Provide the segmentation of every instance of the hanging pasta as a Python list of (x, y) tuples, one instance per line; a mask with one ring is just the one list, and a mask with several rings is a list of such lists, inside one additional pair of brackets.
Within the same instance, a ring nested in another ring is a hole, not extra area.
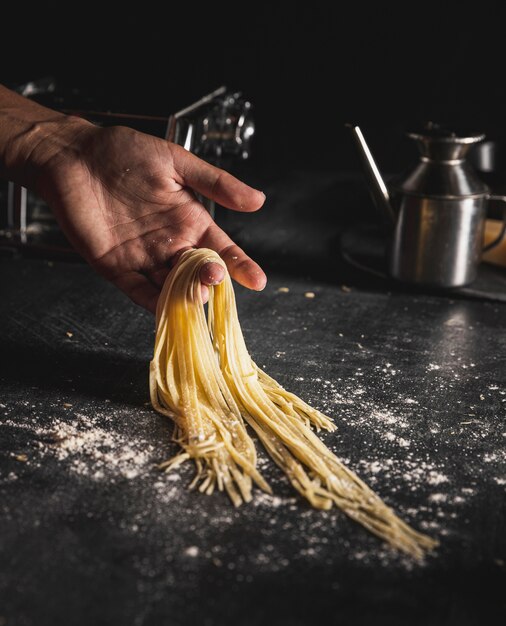
[[(157, 307), (155, 348), (150, 367), (150, 391), (153, 408), (175, 421), (174, 440), (181, 446), (182, 452), (159, 466), (169, 471), (191, 458), (196, 464), (196, 475), (190, 486), (210, 495), (215, 489), (226, 491), (235, 506), (251, 500), (253, 483), (268, 493), (273, 492), (258, 470), (255, 446), (246, 425), (252, 428), (276, 464), (284, 471), (294, 488), (315, 508), (328, 509), (335, 505), (350, 517), (397, 549), (418, 557), (436, 545), (435, 541), (408, 526), (358, 477), (339, 460), (316, 435), (313, 429), (335, 430), (335, 424), (327, 417), (284, 389), (253, 362), (247, 350), (238, 318), (233, 287), (224, 263), (217, 253), (207, 248), (185, 251), (166, 280)], [(199, 271), (208, 262), (219, 263), (225, 270), (225, 279), (219, 285), (210, 288), (207, 319), (202, 299)]]

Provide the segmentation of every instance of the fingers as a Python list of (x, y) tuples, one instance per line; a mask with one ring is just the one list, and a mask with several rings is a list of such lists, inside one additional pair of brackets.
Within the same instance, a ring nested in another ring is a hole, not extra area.
[[(266, 283), (266, 276), (259, 266), (251, 259), (216, 225), (212, 224), (209, 228), (202, 242), (202, 246), (215, 249), (223, 259), (231, 276), (238, 282), (248, 288), (255, 290), (262, 290)], [(155, 314), (160, 291), (171, 269), (169, 266), (143, 274), (137, 271), (129, 271), (113, 278), (112, 282), (127, 295), (132, 301)], [(211, 262), (205, 264), (200, 271), (202, 300), (205, 304), (209, 298), (209, 286), (217, 285), (224, 280), (226, 270), (219, 264)], [(171, 266), (175, 263), (184, 250), (180, 250), (172, 259)]]
[[(225, 270), (220, 264), (210, 262), (203, 265), (200, 271), (200, 278), (203, 285), (217, 285), (225, 278)], [(166, 268), (150, 274), (150, 278), (161, 288), (170, 269)], [(182, 254), (186, 251), (193, 248), (190, 245), (182, 248), (172, 256), (169, 262), (170, 267), (174, 267)]]
[(160, 291), (144, 276), (137, 272), (128, 272), (114, 279), (114, 284), (125, 293), (132, 301), (155, 314), (156, 310), (156, 306)]
[[(200, 273), (202, 299), (205, 304), (209, 299), (209, 292), (208, 285), (215, 285), (220, 284), (225, 276), (225, 271), (223, 267), (215, 263), (208, 263), (202, 267)], [(170, 268), (168, 267), (147, 274), (150, 281), (161, 290), (167, 277), (170, 272)], [(173, 266), (175, 263), (171, 263)]]
[[(156, 315), (156, 306), (161, 291), (152, 283), (153, 277), (148, 278), (136, 272), (131, 272), (115, 279), (114, 284), (120, 289), (135, 303), (146, 309)], [(207, 285), (202, 284), (201, 289), (203, 304), (209, 300), (209, 290)], [(223, 271), (223, 268), (219, 267)]]
[(250, 289), (260, 291), (264, 289), (267, 282), (267, 278), (265, 274), (258, 264), (245, 254), (243, 250), (233, 243), (231, 246), (226, 248), (219, 253), (227, 265), (230, 274), (237, 282)]
[(170, 267), (165, 267), (148, 273), (147, 275), (150, 281), (161, 290), (167, 277), (170, 272)]
[(223, 267), (216, 263), (207, 263), (200, 269), (200, 276), (201, 282), (205, 285), (216, 285), (223, 281), (225, 275), (225, 271)]
[(229, 236), (214, 223), (212, 223), (207, 230), (199, 245), (213, 249), (217, 251), (225, 262), (229, 272), (233, 279), (247, 288), (258, 291), (264, 289), (267, 279), (265, 274), (258, 264), (251, 259), (244, 251), (231, 240)]
[(215, 201), (224, 207), (238, 211), (249, 212), (258, 210), (263, 204), (266, 197), (262, 192), (251, 187), (242, 182), (227, 172), (210, 164), (177, 145), (171, 144), (173, 152), (175, 173), (179, 183), (194, 190), (206, 197)]
[[(135, 303), (155, 314), (157, 302), (160, 294), (160, 290), (170, 270), (167, 268), (150, 274), (149, 278), (137, 272), (129, 272), (114, 279), (114, 284), (121, 290)], [(232, 277), (243, 285), (251, 289), (260, 290), (264, 288), (266, 281), (265, 275), (256, 263), (251, 260), (238, 246), (233, 245), (224, 250), (222, 256)], [(209, 302), (209, 285), (217, 285), (223, 280), (225, 273), (224, 268), (215, 263), (208, 263), (201, 268), (200, 277), (202, 282), (201, 289), (203, 303)]]
[(209, 289), (207, 285), (203, 284), (202, 283), (201, 288), (202, 300), (204, 304), (208, 302), (209, 298)]

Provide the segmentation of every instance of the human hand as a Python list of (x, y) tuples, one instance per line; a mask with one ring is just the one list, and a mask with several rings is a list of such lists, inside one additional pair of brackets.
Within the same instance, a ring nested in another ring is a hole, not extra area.
[[(246, 185), (228, 173), (205, 162), (176, 144), (124, 127), (101, 128), (78, 118), (67, 118), (60, 128), (38, 144), (32, 159), (37, 162), (35, 188), (53, 210), (64, 232), (75, 248), (97, 271), (121, 289), (135, 302), (153, 312), (162, 286), (170, 268), (184, 250), (193, 247), (208, 247), (218, 252), (225, 262), (231, 276), (245, 287), (256, 290), (262, 290), (266, 283), (265, 274), (257, 264), (245, 254), (213, 220), (195, 196), (197, 192), (229, 209), (247, 212), (259, 210), (265, 200), (264, 194)], [(208, 297), (207, 285), (219, 284), (224, 277), (224, 269), (216, 263), (203, 266), (200, 274), (204, 300)]]

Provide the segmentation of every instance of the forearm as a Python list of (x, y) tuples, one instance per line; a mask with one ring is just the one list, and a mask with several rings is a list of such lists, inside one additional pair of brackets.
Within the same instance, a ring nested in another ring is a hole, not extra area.
[(38, 104), (0, 85), (0, 178), (11, 180), (30, 188), (36, 188), (37, 178), (41, 169), (61, 148), (68, 147), (71, 135), (68, 131), (72, 129), (75, 133), (75, 127), (80, 124), (87, 125), (85, 121), (64, 114)]

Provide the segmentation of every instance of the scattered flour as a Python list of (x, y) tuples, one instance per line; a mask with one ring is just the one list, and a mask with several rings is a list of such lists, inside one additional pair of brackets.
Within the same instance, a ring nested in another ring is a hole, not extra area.
[(430, 502), (441, 503), (446, 502), (448, 498), (446, 494), (438, 493), (434, 493), (436, 494), (431, 494), (428, 499)]
[(105, 479), (110, 480), (111, 475), (132, 479), (152, 470), (154, 463), (153, 455), (154, 446), (144, 439), (133, 439), (117, 431), (112, 432), (96, 424), (98, 419), (76, 412), (67, 421), (60, 419), (53, 419), (50, 427), (32, 426), (10, 420), (5, 424), (28, 432), (30, 444), (36, 449), (29, 454), (25, 455), (28, 462), (40, 462), (42, 458), (52, 457), (65, 464), (66, 468), (74, 474), (85, 476), (97, 481)]
[(298, 500), (294, 497), (282, 497), (274, 495), (271, 495), (262, 491), (258, 491), (255, 495), (252, 503), (256, 506), (266, 506), (276, 508), (283, 506), (287, 506), (295, 504)]
[[(488, 448), (483, 452), (483, 445), (501, 436), (501, 420), (481, 419), (481, 406), (456, 403), (451, 409), (453, 421), (419, 400), (395, 391), (394, 377), (401, 369), (388, 362), (373, 366), (384, 390), (392, 389), (388, 400), (382, 404), (377, 402), (374, 385), (364, 386), (361, 367), (344, 377), (331, 380), (300, 378), (310, 402), (331, 417), (338, 427), (330, 445), (336, 455), (383, 497), (389, 497), (393, 506), (401, 515), (408, 514), (413, 525), (437, 536), (443, 536), (455, 531), (454, 521), (464, 514), (466, 505), (489, 485), (506, 485), (506, 448)], [(459, 377), (458, 370), (466, 369), (470, 372), (476, 365), (456, 358), (455, 365), (429, 363), (426, 370), (437, 372), (433, 385), (450, 391)], [(360, 434), (354, 450), (347, 449), (344, 457), (339, 434), (349, 429)], [(411, 493), (418, 505), (404, 510), (396, 502), (396, 494)], [(500, 398), (506, 392), (497, 385), (488, 385), (482, 395), (486, 398)], [(456, 464), (456, 459), (466, 459), (468, 454), (469, 461)], [(448, 451), (442, 455), (439, 451), (440, 446)]]
[[(402, 374), (402, 369), (389, 362), (373, 367), (387, 389), (392, 384), (391, 400), (382, 404), (375, 399), (374, 390), (363, 384), (364, 371), (358, 367), (351, 377), (329, 380), (298, 376), (301, 397), (333, 418), (338, 428), (334, 435), (322, 434), (336, 454), (367, 483), (389, 501), (397, 512), (416, 528), (440, 538), (451, 532), (451, 521), (461, 514), (466, 504), (480, 492), (479, 482), (470, 479), (464, 487), (457, 487), (456, 473), (462, 468), (455, 467), (451, 454), (435, 463), (418, 430), (433, 438), (434, 445), (479, 445), (490, 433), (490, 426), (479, 419), (479, 406), (463, 407), (458, 419), (450, 425), (439, 415), (432, 413), (417, 400), (394, 391), (396, 378)], [(27, 461), (17, 460), (20, 466), (55, 459), (72, 473), (96, 481), (112, 482), (118, 476), (128, 480), (150, 476), (149, 494), (154, 497), (153, 508), (159, 510), (160, 520), (176, 501), (180, 501), (191, 479), (193, 468), (190, 463), (167, 474), (156, 474), (155, 465), (162, 459), (149, 438), (141, 436), (132, 437), (100, 420), (77, 412), (67, 402), (66, 419), (53, 419), (49, 427), (40, 427), (35, 420), (27, 423), (7, 421), (8, 426), (24, 431), (33, 445), (30, 450), (15, 450), (18, 457), (27, 451)], [(271, 571), (283, 570), (296, 558), (325, 560), (328, 549), (327, 530), (343, 525), (343, 516), (338, 510), (323, 512), (310, 510), (293, 491), (270, 478), (273, 462), (263, 454), (259, 454), (258, 464), (277, 494), (271, 496), (255, 488), (252, 502), (239, 510), (226, 506), (218, 506), (208, 515), (204, 506), (199, 513), (210, 532), (222, 533), (233, 526), (241, 516), (251, 514), (255, 520), (260, 520), (265, 534), (258, 551), (246, 556), (247, 561)], [(506, 450), (476, 451), (471, 448), (468, 476), (475, 478), (487, 469), (487, 483), (502, 487), (506, 484)], [(232, 562), (223, 544), (208, 550), (202, 547), (197, 538), (188, 538), (177, 547), (191, 567), (191, 558), (206, 558), (215, 567), (233, 568), (241, 565), (240, 557)], [(381, 548), (367, 551), (343, 540), (343, 550), (357, 563), (388, 563), (400, 558), (390, 550)], [(298, 548), (289, 556), (269, 541), (280, 523), (287, 536), (296, 537)], [(359, 435), (357, 449), (343, 450), (341, 443), (343, 429), (349, 429)], [(190, 531), (194, 513), (194, 498), (205, 498), (192, 493), (188, 510), (184, 511)], [(504, 392), (496, 385), (489, 385), (483, 393), (499, 398)], [(401, 494), (407, 494), (412, 503), (403, 507)], [(15, 470), (6, 477), (11, 482), (19, 479)], [(142, 532), (138, 523), (129, 526), (132, 532)], [(427, 371), (439, 370), (441, 366), (431, 363)], [(284, 352), (276, 352), (275, 357), (280, 359), (286, 356)], [(287, 508), (294, 516), (280, 515)], [(211, 496), (210, 502), (227, 497)], [(342, 458), (343, 451), (351, 458)], [(440, 373), (434, 379), (439, 382)]]

